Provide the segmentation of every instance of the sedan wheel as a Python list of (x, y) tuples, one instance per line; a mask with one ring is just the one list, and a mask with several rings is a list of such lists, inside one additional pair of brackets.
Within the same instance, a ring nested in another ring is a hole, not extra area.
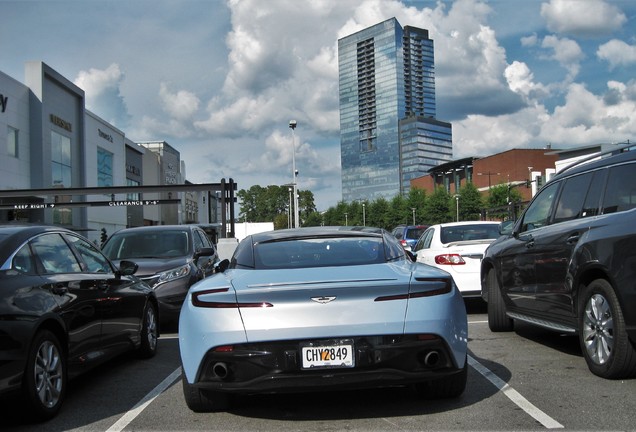
[(628, 337), (620, 305), (611, 285), (605, 280), (597, 279), (583, 289), (581, 297), (579, 323), (579, 336), (582, 351), (589, 368), (594, 374), (606, 378), (624, 378), (636, 375), (636, 351)]
[(157, 315), (155, 306), (151, 303), (148, 303), (144, 312), (143, 322), (141, 334), (141, 342), (138, 353), (139, 357), (144, 358), (149, 358), (154, 356), (157, 350), (158, 328)]
[(24, 382), (24, 392), (35, 416), (39, 419), (47, 419), (56, 415), (60, 408), (65, 397), (67, 380), (66, 373), (66, 360), (57, 337), (52, 333), (45, 330), (36, 334), (28, 356)]

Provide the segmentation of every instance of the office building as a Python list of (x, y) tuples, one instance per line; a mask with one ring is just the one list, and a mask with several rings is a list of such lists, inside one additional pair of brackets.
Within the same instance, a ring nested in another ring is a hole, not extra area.
[(400, 193), (408, 192), (411, 179), (424, 175), (429, 169), (441, 163), (452, 159), (452, 138), (451, 125), (436, 119), (433, 40), (429, 38), (428, 31), (410, 26), (402, 27), (395, 17), (338, 40), (342, 184), (343, 201), (372, 200), (381, 197), (390, 198)]

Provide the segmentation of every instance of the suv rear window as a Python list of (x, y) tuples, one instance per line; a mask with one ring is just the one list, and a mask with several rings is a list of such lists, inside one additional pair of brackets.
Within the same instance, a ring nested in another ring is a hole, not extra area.
[(627, 164), (614, 167), (610, 169), (603, 205), (603, 214), (629, 210), (636, 207), (636, 164)]

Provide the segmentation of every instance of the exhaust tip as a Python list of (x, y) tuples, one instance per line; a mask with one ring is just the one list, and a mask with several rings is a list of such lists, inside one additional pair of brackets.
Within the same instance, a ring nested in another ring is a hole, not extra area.
[(226, 379), (230, 373), (226, 364), (222, 362), (217, 362), (219, 363), (214, 364), (212, 370), (215, 376), (221, 379)]
[(438, 351), (434, 350), (427, 353), (424, 358), (424, 364), (429, 367), (433, 367), (437, 365), (439, 363), (440, 359), (440, 355)]

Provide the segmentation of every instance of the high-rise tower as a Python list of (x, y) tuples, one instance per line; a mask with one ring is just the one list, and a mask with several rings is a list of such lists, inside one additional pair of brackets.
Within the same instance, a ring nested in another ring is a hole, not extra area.
[(410, 179), (426, 174), (429, 169), (452, 158), (452, 137), (450, 124), (436, 120), (433, 41), (426, 30), (408, 26), (402, 28), (397, 19), (393, 18), (338, 40), (342, 184), (343, 201), (350, 202), (358, 199), (371, 200), (381, 197), (389, 198), (408, 191)]

